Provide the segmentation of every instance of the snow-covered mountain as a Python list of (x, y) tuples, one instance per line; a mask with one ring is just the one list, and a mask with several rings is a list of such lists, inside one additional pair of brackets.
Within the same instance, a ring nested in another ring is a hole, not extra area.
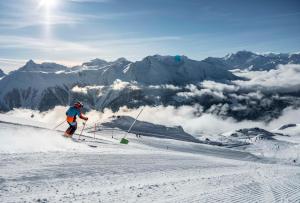
[(289, 65), (281, 66), (275, 70), (265, 73), (246, 71), (228, 71), (227, 69), (237, 68), (235, 64), (240, 64), (240, 68), (246, 63), (245, 68), (262, 57), (269, 58), (283, 58), (287, 56), (296, 63), (297, 55), (282, 54), (278, 55), (270, 54), (262, 56), (251, 52), (242, 51), (222, 58), (208, 58), (202, 61), (196, 61), (183, 56), (163, 56), (157, 55), (145, 57), (142, 61), (132, 62), (122, 58), (110, 62), (98, 59), (70, 68), (53, 63), (47, 63), (37, 64), (31, 60), (18, 70), (12, 72), (0, 80), (0, 111), (7, 111), (18, 107), (37, 109), (43, 111), (53, 108), (57, 105), (70, 105), (76, 100), (84, 101), (86, 109), (93, 109), (102, 110), (106, 107), (116, 111), (121, 107), (135, 108), (146, 105), (153, 106), (161, 105), (166, 106), (199, 106), (199, 113), (207, 113), (225, 117), (232, 117), (238, 120), (260, 120), (269, 121), (280, 116), (283, 109), (292, 105), (294, 109), (300, 107), (299, 79), (300, 65)]
[(2, 71), (4, 70), (0, 69), (0, 78), (4, 77), (6, 74)]
[[(151, 123), (137, 120), (134, 125), (130, 132), (134, 134), (139, 135), (153, 137), (179, 140), (198, 143), (201, 142), (191, 135), (185, 132), (181, 126), (169, 127), (161, 125)], [(135, 120), (134, 118), (127, 116), (116, 116), (118, 117), (114, 117), (111, 121), (102, 123), (102, 125), (107, 127), (114, 128), (118, 128), (127, 131)]]
[(33, 60), (29, 60), (24, 66), (17, 70), (17, 71), (28, 72), (43, 72), (50, 73), (60, 71), (66, 71), (69, 69), (65, 66), (54, 63), (50, 63), (46, 62), (41, 64), (36, 64)]
[(300, 64), (300, 54), (294, 53), (296, 54), (277, 54), (273, 53), (265, 54), (259, 54), (248, 51), (240, 51), (235, 53), (226, 55), (225, 57), (220, 58), (216, 58), (210, 57), (204, 60), (213, 64), (217, 64), (222, 66), (229, 70), (232, 69), (244, 69), (260, 71), (261, 70), (267, 70), (274, 69), (280, 64)]
[[(18, 70), (12, 72), (0, 81), (1, 90), (0, 95), (0, 110), (9, 110), (15, 107), (23, 107), (42, 110), (46, 110), (52, 108), (56, 105), (64, 105), (69, 104), (72, 98), (77, 99), (72, 96), (71, 90), (74, 86), (83, 87), (93, 86), (95, 90), (105, 86), (107, 91), (102, 90), (101, 94), (107, 95), (103, 98), (97, 98), (101, 104), (105, 103), (105, 107), (109, 107), (111, 102), (120, 96), (124, 96), (120, 90), (116, 91), (115, 82), (120, 80), (128, 83), (133, 81), (140, 85), (160, 85), (165, 84), (182, 85), (200, 82), (204, 80), (223, 81), (228, 81), (240, 78), (223, 68), (200, 61), (195, 61), (183, 56), (178, 60), (171, 56), (162, 56), (157, 55), (145, 57), (142, 61), (132, 62), (122, 58), (112, 62), (96, 59), (70, 69), (64, 66), (53, 63), (47, 63), (37, 64), (31, 60)], [(95, 95), (84, 95), (83, 100), (95, 107), (98, 101), (92, 100), (89, 96), (95, 97)], [(127, 104), (126, 97), (117, 102), (116, 107)], [(136, 92), (127, 92), (128, 97), (132, 97), (128, 94), (136, 94)]]
[(279, 128), (274, 130), (273, 132), (278, 134), (287, 135), (291, 136), (296, 137), (299, 139), (300, 139), (300, 124), (286, 124), (284, 125)]
[(245, 128), (234, 131), (235, 132), (224, 133), (223, 136), (233, 139), (240, 140), (247, 140), (249, 141), (254, 139), (254, 141), (258, 140), (273, 140), (276, 135), (275, 134), (263, 129), (259, 128), (255, 127), (257, 128)]
[(153, 56), (149, 56), (140, 61), (130, 64), (124, 71), (126, 76), (132, 81), (136, 81), (144, 84), (151, 85), (169, 84), (180, 85), (195, 83), (205, 80), (222, 81), (238, 79), (236, 76), (216, 65), (208, 63), (204, 61), (198, 61), (192, 60), (182, 55), (179, 60), (172, 56), (165, 56), (155, 55)]
[(82, 66), (90, 67), (94, 67), (96, 68), (108, 65), (110, 63), (106, 61), (101, 59), (96, 58), (96, 59), (91, 60), (91, 61), (83, 63)]

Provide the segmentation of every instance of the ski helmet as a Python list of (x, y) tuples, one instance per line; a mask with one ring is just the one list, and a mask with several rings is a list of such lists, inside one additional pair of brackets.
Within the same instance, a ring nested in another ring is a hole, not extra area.
[(82, 108), (83, 106), (83, 104), (82, 103), (78, 101), (79, 102), (77, 102), (73, 105), (77, 108)]

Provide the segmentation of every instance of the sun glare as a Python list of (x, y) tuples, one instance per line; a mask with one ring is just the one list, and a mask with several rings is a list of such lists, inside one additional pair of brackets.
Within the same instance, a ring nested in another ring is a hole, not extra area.
[(50, 39), (51, 37), (51, 25), (55, 23), (56, 15), (59, 0), (38, 0), (38, 10), (40, 11), (39, 13), (43, 16), (42, 21), (45, 26), (45, 37), (46, 39)]
[(57, 0), (40, 0), (39, 5), (40, 8), (44, 8), (49, 9), (54, 8), (57, 4)]

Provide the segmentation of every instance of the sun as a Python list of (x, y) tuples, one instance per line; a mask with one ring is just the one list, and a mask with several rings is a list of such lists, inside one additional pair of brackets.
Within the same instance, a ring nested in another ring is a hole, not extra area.
[(50, 39), (51, 37), (51, 33), (53, 32), (52, 28), (56, 21), (57, 21), (57, 17), (56, 13), (58, 12), (58, 7), (59, 7), (58, 3), (62, 0), (35, 0), (37, 3), (37, 7), (38, 13), (40, 16), (40, 22), (44, 25), (45, 31), (45, 38)]
[(39, 8), (44, 8), (48, 10), (48, 9), (52, 9), (53, 8), (57, 5), (58, 1), (59, 0), (40, 0), (39, 3)]

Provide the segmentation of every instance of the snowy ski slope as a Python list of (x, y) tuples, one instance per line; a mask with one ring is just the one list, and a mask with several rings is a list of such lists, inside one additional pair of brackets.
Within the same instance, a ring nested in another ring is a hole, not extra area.
[[(113, 139), (111, 132), (107, 131), (95, 135), (97, 139), (93, 139), (93, 134), (84, 133), (85, 136), (91, 136), (85, 142), (77, 143), (61, 137), (61, 132), (48, 129), (46, 125), (33, 123), (31, 121), (5, 117), (1, 114), (0, 121), (0, 202), (300, 202), (300, 167), (295, 163), (285, 163), (278, 160), (258, 157), (248, 152), (182, 141), (147, 137), (137, 138), (133, 135), (128, 136), (130, 141), (129, 145), (119, 145), (119, 139), (125, 135), (122, 131), (115, 131)], [(93, 143), (97, 148), (88, 147), (87, 143)]]

